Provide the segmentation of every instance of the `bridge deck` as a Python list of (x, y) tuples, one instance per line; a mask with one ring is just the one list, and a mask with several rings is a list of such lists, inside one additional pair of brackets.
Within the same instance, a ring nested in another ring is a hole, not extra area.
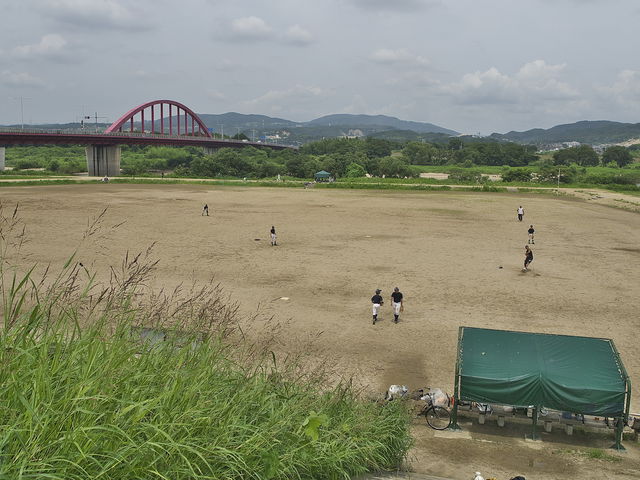
[(50, 130), (34, 130), (12, 129), (10, 130), (0, 130), (0, 146), (25, 145), (157, 145), (184, 146), (197, 146), (215, 148), (237, 148), (249, 146), (262, 147), (279, 150), (286, 149), (297, 149), (297, 147), (269, 143), (219, 139), (197, 136), (182, 136), (161, 134), (133, 133), (118, 132), (114, 133), (93, 133), (82, 131)]

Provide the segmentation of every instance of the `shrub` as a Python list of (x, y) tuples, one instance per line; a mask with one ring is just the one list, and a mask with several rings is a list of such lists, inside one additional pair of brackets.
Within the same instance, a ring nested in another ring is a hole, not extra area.
[(479, 170), (471, 169), (455, 168), (451, 168), (448, 173), (449, 173), (449, 179), (453, 181), (475, 183), (481, 183), (484, 181), (481, 173)]
[(364, 168), (360, 165), (356, 163), (351, 163), (347, 168), (346, 172), (345, 177), (350, 178), (366, 177), (366, 172)]
[(506, 167), (501, 171), (502, 181), (507, 182), (530, 182), (532, 179), (533, 170), (529, 168), (514, 168)]
[(40, 162), (36, 160), (30, 159), (20, 159), (15, 162), (13, 166), (15, 170), (27, 169), (38, 168), (42, 168), (42, 166)]

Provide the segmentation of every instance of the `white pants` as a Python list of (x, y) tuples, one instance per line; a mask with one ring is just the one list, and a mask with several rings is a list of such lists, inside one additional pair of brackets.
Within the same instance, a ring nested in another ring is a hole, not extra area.
[(276, 243), (276, 234), (271, 234), (271, 243), (272, 245)]
[(400, 313), (400, 308), (402, 304), (400, 303), (392, 302), (392, 304), (394, 315), (399, 315)]
[(378, 315), (378, 313), (380, 309), (381, 305), (376, 303), (374, 303), (372, 308), (372, 312), (374, 316)]

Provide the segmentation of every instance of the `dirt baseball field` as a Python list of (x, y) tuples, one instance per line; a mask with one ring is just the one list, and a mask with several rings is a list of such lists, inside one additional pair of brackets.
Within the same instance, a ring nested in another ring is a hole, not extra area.
[[(429, 192), (219, 187), (195, 185), (95, 185), (2, 188), (0, 199), (5, 206), (18, 203), (31, 241), (24, 247), (34, 262), (61, 264), (78, 245), (89, 219), (108, 206), (107, 224), (124, 223), (95, 242), (81, 246), (79, 260), (99, 270), (119, 263), (126, 251), (139, 252), (155, 241), (155, 255), (160, 261), (155, 285), (172, 287), (181, 282), (207, 281), (214, 276), (245, 312), (261, 311), (261, 318), (273, 316), (286, 326), (279, 340), (283, 351), (294, 350), (314, 336), (314, 347), (332, 360), (340, 373), (351, 375), (374, 391), (383, 391), (391, 384), (405, 384), (412, 388), (431, 386), (452, 392), (458, 326), (469, 326), (613, 338), (634, 384), (631, 412), (640, 412), (640, 357), (638, 353), (640, 316), (640, 215), (571, 198), (544, 195), (496, 194), (464, 192)], [(418, 420), (415, 426), (416, 445), (411, 458), (415, 471), (459, 479), (470, 478), (476, 469), (499, 479), (519, 474), (536, 479), (587, 478), (594, 470), (603, 472), (598, 478), (639, 478), (640, 470), (639, 444), (627, 440), (628, 452), (610, 454), (621, 460), (592, 458), (572, 451), (579, 448), (609, 446), (613, 437), (550, 434), (540, 442), (524, 442), (520, 431), (469, 426), (461, 436), (436, 434)], [(534, 260), (528, 273), (522, 271), (528, 229), (532, 223), (535, 229)], [(398, 324), (393, 323), (390, 295), (396, 285), (404, 295), (405, 307)], [(377, 324), (372, 326), (370, 298), (379, 287), (385, 302)], [(270, 246), (269, 229), (276, 226), (278, 246)], [(525, 211), (523, 222), (517, 221), (516, 209), (521, 204)], [(200, 215), (204, 204), (209, 204), (209, 217)]]

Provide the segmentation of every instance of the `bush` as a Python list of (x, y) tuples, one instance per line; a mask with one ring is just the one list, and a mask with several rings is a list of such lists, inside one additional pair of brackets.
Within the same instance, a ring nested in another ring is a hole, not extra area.
[(20, 159), (13, 164), (14, 169), (17, 170), (25, 169), (42, 168), (41, 162), (31, 159)]
[(572, 183), (576, 178), (577, 174), (577, 170), (575, 166), (555, 166), (545, 165), (539, 169), (539, 171), (535, 177), (535, 180), (542, 183), (555, 183), (559, 181), (561, 183)]
[(449, 179), (453, 181), (469, 183), (481, 183), (484, 181), (481, 173), (479, 170), (471, 169), (455, 168), (451, 168), (448, 173), (449, 173)]
[(58, 171), (60, 168), (60, 162), (54, 159), (49, 162), (48, 169), (49, 170), (53, 172), (58, 172)]
[(345, 177), (350, 178), (366, 177), (366, 172), (364, 168), (360, 165), (356, 163), (351, 163), (347, 168), (346, 172)]
[(502, 182), (529, 182), (532, 180), (533, 170), (529, 168), (514, 168), (506, 167), (501, 171)]
[(78, 160), (71, 160), (61, 163), (57, 173), (64, 174), (71, 174), (78, 173), (87, 172), (87, 168), (86, 161)]
[(622, 173), (590, 173), (579, 177), (580, 183), (601, 184), (634, 185), (640, 182), (640, 172), (626, 172)]

